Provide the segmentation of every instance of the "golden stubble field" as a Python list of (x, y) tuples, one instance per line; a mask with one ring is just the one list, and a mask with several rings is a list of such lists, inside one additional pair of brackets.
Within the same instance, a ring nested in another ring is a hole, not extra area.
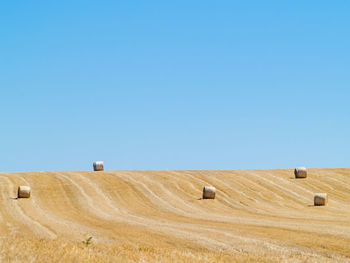
[[(89, 172), (85, 171), (59, 172), (0, 173), (1, 200), (0, 213), (0, 262), (350, 262), (350, 169), (309, 169), (308, 179), (294, 179), (293, 169), (259, 170), (190, 171), (119, 171)], [(326, 191), (329, 195), (329, 204), (325, 207), (313, 207), (313, 194)], [(217, 198), (213, 200), (201, 200), (203, 185), (214, 185), (217, 190)], [(31, 185), (33, 195), (28, 199), (16, 199), (17, 185)], [(91, 244), (82, 243), (91, 237)]]

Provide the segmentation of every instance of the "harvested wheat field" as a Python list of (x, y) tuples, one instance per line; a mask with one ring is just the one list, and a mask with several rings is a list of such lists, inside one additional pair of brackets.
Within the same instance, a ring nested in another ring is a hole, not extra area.
[[(350, 169), (309, 169), (307, 179), (295, 179), (293, 169), (269, 170), (182, 171), (115, 171), (93, 172), (82, 171), (64, 172), (0, 173), (1, 196), (0, 217), (0, 262), (7, 262), (336, 262), (350, 262)], [(327, 206), (313, 206), (314, 193), (327, 192), (330, 200)], [(206, 184), (216, 187), (216, 199), (202, 200), (202, 189)], [(31, 186), (31, 198), (17, 199), (17, 188), (20, 184)]]

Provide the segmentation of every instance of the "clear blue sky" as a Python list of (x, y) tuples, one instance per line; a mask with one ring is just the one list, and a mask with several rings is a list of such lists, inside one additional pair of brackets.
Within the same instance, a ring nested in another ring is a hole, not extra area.
[(350, 1), (86, 1), (2, 1), (0, 8), (0, 149), (1, 171), (72, 170), (90, 170), (94, 160), (104, 160), (107, 169), (225, 169), (248, 168), (284, 168), (302, 165), (310, 167), (349, 167), (350, 153), (350, 33)]

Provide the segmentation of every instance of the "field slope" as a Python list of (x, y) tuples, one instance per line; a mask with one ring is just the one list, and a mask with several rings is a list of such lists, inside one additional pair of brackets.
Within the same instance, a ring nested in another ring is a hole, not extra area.
[[(0, 262), (6, 262), (218, 262), (344, 262), (350, 262), (350, 169), (309, 169), (308, 179), (295, 179), (291, 168), (271, 170), (180, 171), (119, 171), (89, 172), (85, 171), (59, 172), (0, 173), (1, 200), (0, 213)], [(326, 191), (329, 195), (329, 205), (325, 207), (313, 207), (313, 194)], [(201, 200), (203, 185), (214, 185), (217, 189), (217, 198), (213, 200)], [(17, 185), (31, 185), (33, 195), (28, 199), (16, 199)], [(82, 243), (91, 236), (91, 244)]]

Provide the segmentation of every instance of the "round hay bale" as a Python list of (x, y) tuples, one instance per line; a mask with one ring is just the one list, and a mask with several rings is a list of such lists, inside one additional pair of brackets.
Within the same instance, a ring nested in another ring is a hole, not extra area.
[(328, 201), (328, 194), (326, 193), (316, 193), (314, 196), (314, 206), (323, 206), (327, 205)]
[(31, 188), (28, 186), (19, 186), (18, 189), (18, 198), (29, 198), (31, 193)]
[(216, 188), (211, 186), (204, 186), (203, 191), (203, 197), (201, 198), (206, 199), (215, 199), (216, 192)]
[(307, 176), (307, 169), (304, 167), (297, 167), (297, 169), (296, 167), (294, 171), (295, 177), (296, 178), (306, 178)]
[(104, 171), (104, 165), (103, 161), (98, 161), (93, 163), (93, 167), (94, 171)]

